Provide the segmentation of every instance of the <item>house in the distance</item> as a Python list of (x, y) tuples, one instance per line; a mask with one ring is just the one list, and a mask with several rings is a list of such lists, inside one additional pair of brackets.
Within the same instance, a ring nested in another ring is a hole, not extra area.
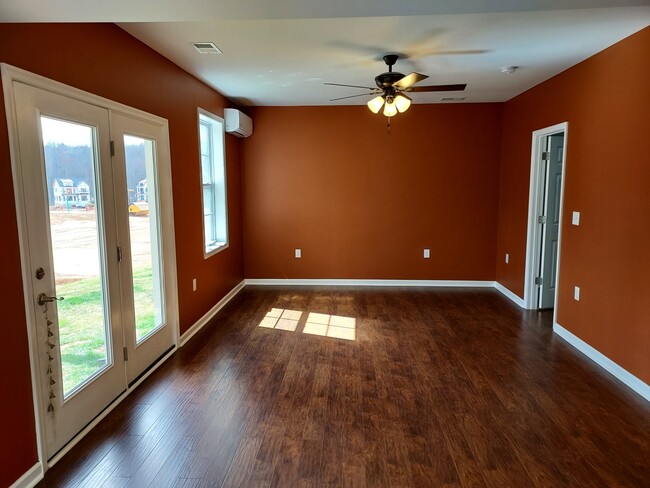
[(62, 178), (56, 178), (53, 183), (53, 202), (55, 206), (64, 206), (85, 208), (91, 201), (90, 198), (90, 187), (85, 181)]
[(143, 201), (147, 202), (148, 200), (148, 194), (147, 181), (148, 180), (144, 179), (137, 183), (136, 190), (136, 201), (140, 202)]

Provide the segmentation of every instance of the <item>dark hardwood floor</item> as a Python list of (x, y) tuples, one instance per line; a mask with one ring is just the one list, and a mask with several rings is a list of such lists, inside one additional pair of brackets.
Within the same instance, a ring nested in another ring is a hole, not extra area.
[(38, 486), (139, 487), (445, 487), (650, 487), (650, 405), (551, 333), (551, 313), (523, 312), (493, 289), (429, 289), (265, 288), (247, 287), (204, 329), (153, 374), (50, 471)]

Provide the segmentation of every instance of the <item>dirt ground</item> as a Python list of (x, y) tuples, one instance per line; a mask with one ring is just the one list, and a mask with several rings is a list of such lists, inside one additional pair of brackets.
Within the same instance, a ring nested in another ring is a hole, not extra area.
[[(50, 220), (55, 270), (58, 283), (67, 282), (99, 275), (99, 252), (97, 232), (96, 210), (72, 209), (70, 211), (62, 210), (50, 210)], [(150, 232), (150, 216), (129, 216), (129, 221), (133, 268), (146, 266), (151, 264)]]

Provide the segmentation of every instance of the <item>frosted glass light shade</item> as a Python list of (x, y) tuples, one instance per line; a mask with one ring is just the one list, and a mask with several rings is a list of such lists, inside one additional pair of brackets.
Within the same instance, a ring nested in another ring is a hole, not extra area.
[(367, 104), (370, 110), (375, 114), (379, 112), (379, 111), (382, 107), (384, 103), (384, 99), (383, 96), (377, 96), (369, 101)]
[(411, 99), (407, 96), (403, 94), (398, 94), (400, 95), (397, 95), (394, 102), (397, 109), (400, 113), (407, 111), (411, 104)]
[(394, 102), (390, 103), (386, 102), (384, 109), (383, 114), (388, 117), (391, 117), (397, 114), (397, 108)]

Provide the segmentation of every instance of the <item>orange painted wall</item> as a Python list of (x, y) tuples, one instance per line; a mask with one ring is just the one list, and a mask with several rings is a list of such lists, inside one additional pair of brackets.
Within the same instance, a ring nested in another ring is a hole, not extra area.
[[(517, 97), (505, 104), (497, 258), (497, 280), (519, 295), (523, 296), (530, 159), (532, 131), (565, 121), (569, 122), (559, 286), (558, 323), (645, 382), (650, 383), (650, 148), (650, 28), (647, 28)], [(581, 212), (580, 226), (571, 226), (571, 214), (573, 210)], [(580, 302), (573, 300), (573, 286), (581, 288)], [(510, 264), (506, 265), (502, 257), (507, 251), (511, 256)]]
[[(230, 241), (228, 249), (207, 260), (203, 259), (201, 221), (202, 217), (198, 149), (197, 106), (219, 115), (229, 103), (225, 98), (112, 24), (22, 24), (18, 25), (2, 24), (0, 28), (0, 61), (166, 118), (169, 122), (173, 185), (181, 332), (185, 331), (243, 278), (243, 254), (241, 216), (241, 175), (239, 161), (239, 140), (226, 135)], [(0, 286), (3, 305), (3, 338), (10, 346), (0, 356), (0, 370), (13, 372), (4, 376), (5, 390), (11, 392), (12, 401), (0, 402), (0, 459), (0, 486), (8, 486), (36, 463), (37, 459), (20, 262), (11, 169), (4, 104), (0, 104), (0, 181), (4, 181), (4, 189), (0, 194), (0, 254), (4, 258)], [(198, 291), (192, 293), (192, 278), (198, 278)]]
[[(494, 280), (502, 109), (500, 104), (414, 105), (412, 109), (393, 118), (391, 133), (387, 132), (385, 116), (372, 114), (365, 106), (347, 107), (257, 107), (252, 114), (256, 132), (242, 144), (244, 204), (245, 271), (247, 278), (338, 278), (385, 279)], [(302, 248), (303, 258), (293, 258), (294, 248)], [(431, 248), (431, 259), (423, 259), (423, 248)]]

